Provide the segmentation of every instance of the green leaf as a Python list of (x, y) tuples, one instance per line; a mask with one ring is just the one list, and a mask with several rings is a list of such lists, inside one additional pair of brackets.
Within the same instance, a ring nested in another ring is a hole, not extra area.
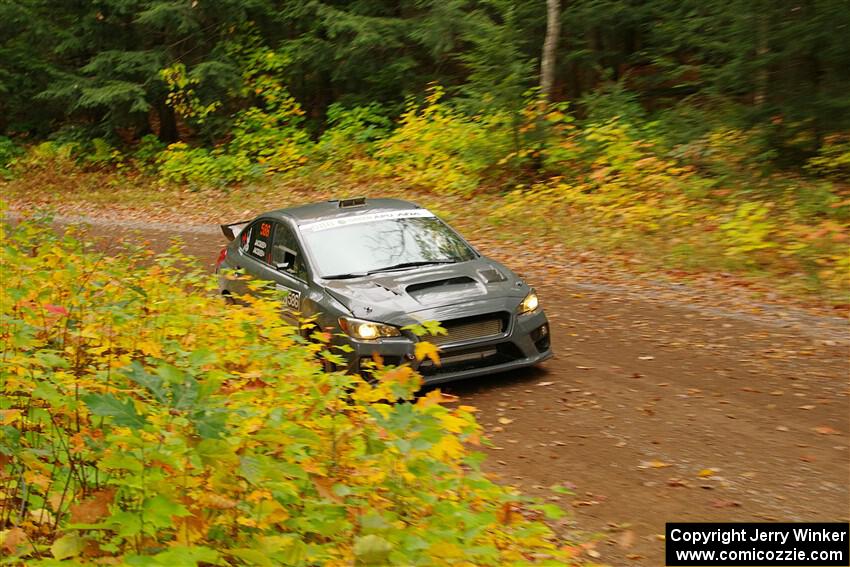
[(361, 522), (361, 530), (366, 533), (371, 532), (379, 532), (389, 530), (392, 526), (383, 517), (374, 511), (369, 511), (368, 513), (361, 517), (360, 524)]
[(292, 539), (290, 543), (277, 552), (275, 556), (285, 565), (298, 565), (303, 563), (307, 557), (308, 553), (308, 548), (306, 543), (299, 539)]
[(151, 393), (158, 402), (167, 403), (167, 397), (165, 392), (162, 387), (162, 379), (158, 376), (148, 373), (138, 361), (134, 361), (126, 372), (126, 375), (130, 380), (143, 387)]
[(219, 555), (216, 551), (210, 548), (202, 546), (193, 546), (191, 547), (175, 547), (154, 556), (154, 560), (160, 565), (174, 566), (178, 565), (193, 566), (199, 563), (214, 564), (218, 564)]
[(84, 541), (77, 533), (66, 535), (54, 541), (50, 548), (54, 558), (58, 560), (62, 560), (67, 558), (74, 557), (80, 553), (84, 546)]
[(141, 472), (143, 468), (142, 462), (131, 454), (115, 452), (104, 457), (98, 464), (98, 468), (105, 470), (124, 470), (137, 473)]
[(354, 547), (354, 552), (357, 565), (387, 565), (389, 556), (393, 548), (392, 544), (382, 537), (372, 534), (357, 538)]
[(35, 356), (46, 366), (56, 368), (69, 368), (70, 366), (69, 362), (54, 352), (40, 352)]
[(145, 422), (144, 417), (139, 415), (136, 410), (132, 400), (128, 399), (123, 403), (110, 394), (91, 394), (83, 397), (83, 400), (94, 415), (112, 418), (112, 422), (116, 425), (138, 429), (144, 426)]
[(186, 547), (180, 546), (171, 548), (154, 556), (144, 555), (129, 555), (124, 557), (124, 564), (141, 567), (172, 567), (176, 566), (185, 567), (195, 567), (199, 564), (223, 565), (219, 553), (211, 548), (202, 546), (196, 546)]
[(536, 505), (531, 507), (538, 510), (543, 512), (547, 519), (552, 520), (557, 520), (562, 518), (566, 513), (562, 508), (556, 505), (552, 504), (544, 504), (540, 505)]
[(195, 414), (194, 419), (195, 425), (200, 436), (205, 439), (213, 439), (220, 438), (225, 432), (227, 415), (224, 410), (220, 409), (216, 411), (211, 410), (201, 413)]
[(172, 516), (186, 516), (190, 514), (188, 510), (182, 504), (175, 502), (160, 494), (145, 500), (143, 507), (144, 519), (145, 523), (149, 523), (158, 528), (172, 527)]
[(39, 382), (37, 386), (33, 390), (33, 396), (47, 401), (52, 405), (58, 405), (63, 402), (64, 399), (62, 393), (53, 385), (47, 382)]
[(192, 409), (196, 404), (200, 396), (200, 385), (196, 379), (190, 375), (184, 374), (183, 381), (172, 386), (172, 406), (177, 409), (185, 410)]
[(160, 363), (156, 369), (156, 373), (166, 382), (172, 384), (182, 384), (186, 377), (186, 373), (182, 370), (168, 363)]
[(114, 526), (115, 526), (116, 534), (121, 537), (130, 537), (138, 535), (142, 532), (142, 526), (141, 519), (138, 512), (122, 511), (112, 513), (112, 516), (106, 520)]
[(219, 356), (214, 352), (208, 349), (199, 349), (194, 351), (189, 355), (188, 360), (191, 365), (198, 367), (215, 363)]
[(275, 567), (275, 562), (269, 558), (266, 551), (245, 548), (227, 550), (227, 554), (235, 557), (251, 565), (257, 565), (261, 567)]

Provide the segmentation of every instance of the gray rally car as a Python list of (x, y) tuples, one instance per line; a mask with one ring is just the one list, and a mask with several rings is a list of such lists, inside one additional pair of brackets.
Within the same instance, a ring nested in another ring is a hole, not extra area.
[[(226, 277), (223, 269), (267, 281), (284, 293), (284, 316), (296, 320), (298, 316), (315, 317), (321, 327), (332, 330), (336, 344), (349, 344), (353, 350), (346, 354), (350, 371), (357, 372), (377, 352), (387, 364), (411, 363), (429, 384), (493, 373), (533, 365), (551, 357), (549, 324), (533, 289), (505, 266), (478, 253), (470, 244), (428, 210), (403, 200), (358, 198), (325, 202), (267, 212), (253, 220), (221, 226), (230, 243), (220, 254), (216, 266), (222, 294), (233, 297), (247, 293), (245, 278)], [(413, 354), (416, 341), (424, 339), (440, 347), (440, 365), (426, 359), (418, 364)], [(427, 321), (439, 321), (448, 334), (418, 338), (404, 326)]]

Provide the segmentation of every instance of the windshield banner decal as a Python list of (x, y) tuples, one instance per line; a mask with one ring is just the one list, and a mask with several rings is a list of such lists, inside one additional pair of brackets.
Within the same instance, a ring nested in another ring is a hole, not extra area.
[(309, 232), (313, 232), (357, 224), (368, 223), (387, 220), (393, 220), (405, 218), (425, 218), (434, 217), (435, 215), (429, 211), (424, 209), (413, 209), (411, 210), (402, 210), (390, 211), (360, 215), (351, 215), (343, 217), (313, 222), (299, 225), (300, 231)]

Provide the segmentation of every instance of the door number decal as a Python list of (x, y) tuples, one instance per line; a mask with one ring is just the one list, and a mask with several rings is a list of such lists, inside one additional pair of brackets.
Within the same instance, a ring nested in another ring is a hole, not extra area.
[(297, 290), (289, 288), (280, 284), (275, 285), (276, 290), (287, 293), (283, 299), (284, 306), (288, 309), (294, 311), (298, 311), (300, 308), (300, 301), (301, 293)]

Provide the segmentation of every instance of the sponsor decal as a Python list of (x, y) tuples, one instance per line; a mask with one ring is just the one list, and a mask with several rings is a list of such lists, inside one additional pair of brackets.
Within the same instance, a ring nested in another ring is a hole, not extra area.
[(343, 217), (313, 222), (299, 225), (299, 228), (304, 232), (313, 232), (331, 229), (351, 225), (369, 223), (387, 220), (394, 220), (406, 218), (434, 218), (434, 214), (424, 209), (389, 211), (358, 215), (350, 215)]

